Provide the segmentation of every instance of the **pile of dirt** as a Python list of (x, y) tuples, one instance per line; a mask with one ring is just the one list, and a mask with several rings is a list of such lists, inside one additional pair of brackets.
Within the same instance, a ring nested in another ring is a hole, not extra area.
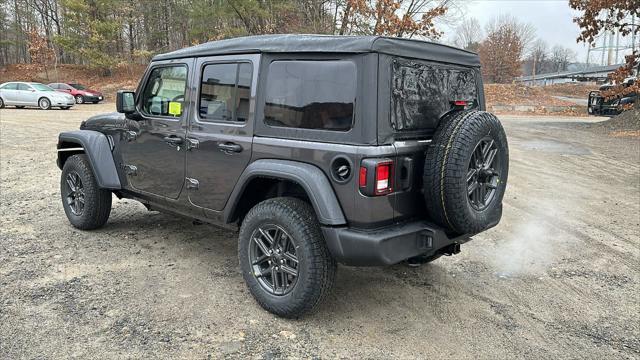
[(610, 136), (621, 137), (640, 137), (640, 109), (633, 109), (624, 112), (606, 121), (596, 124), (596, 127), (609, 132)]
[(0, 83), (11, 81), (25, 81), (46, 83), (59, 82), (66, 82), (79, 83), (91, 88), (102, 92), (107, 99), (113, 99), (117, 90), (124, 89), (135, 89), (141, 76), (142, 76), (147, 65), (132, 64), (120, 65), (113, 69), (108, 76), (100, 72), (83, 65), (78, 65), (62, 64), (43, 71), (36, 66), (31, 64), (12, 64), (0, 69)]

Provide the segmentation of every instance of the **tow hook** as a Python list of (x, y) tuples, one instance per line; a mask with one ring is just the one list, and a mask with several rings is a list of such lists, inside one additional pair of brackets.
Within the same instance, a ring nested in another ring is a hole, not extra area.
[(441, 250), (441, 253), (446, 256), (451, 256), (460, 253), (460, 244), (456, 243), (454, 243), (447, 246)]

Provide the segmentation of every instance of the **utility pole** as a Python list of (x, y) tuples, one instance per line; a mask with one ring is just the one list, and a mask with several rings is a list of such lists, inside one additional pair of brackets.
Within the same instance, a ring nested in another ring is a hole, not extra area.
[(604, 65), (605, 63), (605, 52), (607, 40), (607, 35), (608, 35), (607, 31), (604, 31), (603, 36), (602, 48), (601, 55), (601, 60), (600, 65)]
[(609, 40), (607, 56), (607, 65), (612, 65), (613, 59), (613, 46), (614, 36), (613, 29), (610, 33)]

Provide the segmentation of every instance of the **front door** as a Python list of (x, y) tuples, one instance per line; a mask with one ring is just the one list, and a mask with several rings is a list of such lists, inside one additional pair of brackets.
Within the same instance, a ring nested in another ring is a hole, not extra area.
[(190, 144), (190, 149), (187, 155), (187, 181), (190, 185), (189, 198), (192, 204), (208, 209), (218, 211), (223, 209), (238, 179), (250, 161), (252, 147), (256, 84), (259, 55), (225, 56), (198, 59), (196, 68), (200, 70), (199, 78), (195, 81), (198, 85), (195, 110), (192, 115), (187, 136)]
[(18, 83), (18, 99), (21, 104), (26, 105), (32, 105), (37, 106), (39, 98), (42, 95), (39, 93), (30, 85), (22, 83)]
[(181, 60), (154, 64), (147, 72), (145, 79), (136, 96), (136, 103), (139, 115), (138, 119), (128, 121), (120, 139), (120, 148), (123, 161), (121, 165), (131, 187), (137, 191), (174, 199), (178, 198), (184, 183), (186, 146), (185, 148), (186, 122), (188, 115), (189, 92), (188, 81), (193, 62), (192, 60)]

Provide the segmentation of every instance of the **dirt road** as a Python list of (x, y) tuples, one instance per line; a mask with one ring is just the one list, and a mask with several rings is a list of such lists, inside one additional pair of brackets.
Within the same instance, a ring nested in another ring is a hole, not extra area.
[(116, 201), (108, 225), (99, 231), (84, 232), (73, 229), (64, 216), (58, 192), (59, 172), (55, 164), (55, 144), (58, 131), (78, 128), (79, 122), (93, 113), (114, 109), (108, 105), (82, 105), (68, 111), (0, 109), (0, 222), (0, 358), (248, 358), (435, 358), (456, 359), (555, 358), (632, 359), (640, 356), (640, 140), (595, 133), (578, 123), (595, 119), (524, 117), (502, 117), (510, 140), (511, 168), (502, 223), (463, 246), (461, 255), (441, 259), (416, 269), (401, 264), (386, 268), (339, 268), (337, 285), (328, 300), (315, 313), (297, 321), (278, 319), (260, 308), (246, 290), (236, 262), (236, 233), (148, 211), (134, 201)]

